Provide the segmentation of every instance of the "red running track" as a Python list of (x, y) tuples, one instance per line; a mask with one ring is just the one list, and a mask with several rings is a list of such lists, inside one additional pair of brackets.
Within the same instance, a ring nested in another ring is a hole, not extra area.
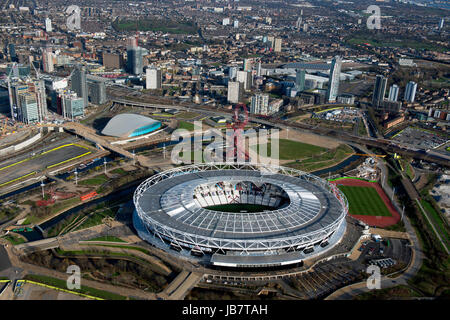
[(377, 182), (372, 182), (356, 179), (340, 179), (342, 180), (330, 181), (330, 182), (336, 185), (352, 186), (361, 187), (371, 187), (375, 188), (390, 212), (392, 216), (389, 217), (385, 216), (354, 215), (350, 215), (359, 220), (364, 222), (370, 226), (382, 227), (386, 227), (397, 224), (401, 219), (400, 215), (394, 207), (392, 203), (384, 191), (381, 187)]

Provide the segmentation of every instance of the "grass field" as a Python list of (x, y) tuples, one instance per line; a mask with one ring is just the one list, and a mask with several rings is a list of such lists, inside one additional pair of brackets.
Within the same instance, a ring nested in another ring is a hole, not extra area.
[(113, 236), (104, 236), (100, 237), (96, 237), (86, 241), (97, 241), (114, 242), (121, 242), (125, 243), (127, 241), (125, 241), (120, 238)]
[[(82, 285), (81, 286), (80, 290), (74, 289), (72, 291), (108, 300), (125, 300), (128, 298), (111, 292), (104, 291)], [(50, 277), (41, 275), (32, 275), (30, 274), (25, 276), (25, 280), (30, 280), (59, 288), (67, 290), (67, 284), (65, 280)]]
[(187, 112), (183, 112), (177, 115), (177, 118), (182, 119), (189, 120), (199, 116), (200, 114), (193, 112), (189, 112), (185, 111)]
[(194, 129), (194, 124), (186, 121), (182, 121), (182, 120), (178, 122), (178, 126), (177, 129), (185, 129), (189, 131), (193, 131)]
[(7, 235), (3, 238), (8, 241), (13, 245), (21, 244), (27, 242), (24, 239), (17, 236), (9, 235)]
[[(300, 159), (312, 156), (312, 155), (327, 151), (328, 149), (312, 145), (291, 140), (283, 139), (279, 139), (279, 156), (280, 160), (291, 160)], [(267, 154), (270, 158), (271, 154), (271, 141), (267, 146)], [(251, 148), (258, 152), (260, 145), (255, 146), (251, 146)]]
[(429, 202), (425, 200), (421, 200), (421, 203), (424, 209), (426, 210), (430, 217), (433, 223), (440, 235), (444, 242), (446, 242), (447, 246), (450, 246), (450, 235), (447, 230), (445, 223), (442, 219), (440, 215)]
[(79, 182), (80, 185), (101, 185), (109, 180), (109, 179), (105, 174), (101, 174), (91, 178), (80, 181)]
[(381, 216), (392, 216), (390, 212), (381, 198), (376, 189), (371, 187), (367, 187), (345, 186), (339, 185), (338, 188), (343, 192), (347, 199), (349, 204), (349, 213), (352, 215), (358, 215)]
[(157, 19), (144, 18), (136, 20), (136, 19), (131, 20), (125, 19), (120, 20), (117, 18), (112, 24), (113, 28), (119, 31), (150, 31), (166, 33), (175, 34), (189, 34), (193, 35), (197, 33), (197, 28), (194, 22), (188, 21), (182, 21), (172, 20), (167, 18), (163, 20)]
[(125, 171), (125, 170), (121, 168), (118, 168), (111, 171), (111, 172), (115, 174), (123, 175), (127, 173), (127, 171)]
[(286, 164), (286, 166), (305, 171), (309, 171), (308, 172), (335, 165), (351, 155), (354, 152), (352, 148), (347, 145), (343, 144), (336, 147), (338, 148), (328, 150), (328, 152), (323, 153), (315, 155), (307, 159), (304, 159), (298, 162), (293, 162)]

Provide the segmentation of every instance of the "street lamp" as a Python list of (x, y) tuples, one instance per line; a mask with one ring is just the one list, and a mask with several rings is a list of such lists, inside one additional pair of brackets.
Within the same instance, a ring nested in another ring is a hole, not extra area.
[(41, 179), (41, 183), (40, 185), (42, 189), (42, 196), (43, 200), (45, 198), (44, 189), (45, 184), (44, 183), (44, 175)]

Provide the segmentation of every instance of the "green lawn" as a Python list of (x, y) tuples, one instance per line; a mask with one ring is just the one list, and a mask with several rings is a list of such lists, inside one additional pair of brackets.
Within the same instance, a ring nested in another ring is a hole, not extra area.
[(366, 34), (365, 35), (357, 36), (351, 38), (347, 40), (347, 43), (355, 45), (359, 45), (367, 43), (374, 47), (379, 47), (402, 48), (411, 48), (419, 50), (431, 50), (435, 51), (444, 52), (447, 50), (444, 46), (432, 43), (433, 42), (420, 41), (413, 39), (404, 38), (396, 40), (387, 40), (380, 36), (370, 36)]
[[(70, 290), (84, 294), (93, 296), (108, 300), (126, 300), (127, 298), (123, 296), (113, 293), (81, 285), (80, 291), (76, 289)], [(61, 280), (59, 279), (46, 276), (38, 275), (34, 275), (28, 274), (30, 275), (26, 275), (24, 279), (33, 281), (45, 284), (59, 288), (67, 290), (67, 284), (65, 280)]]
[(113, 236), (101, 236), (103, 237), (98, 237), (88, 240), (89, 241), (98, 241), (115, 242), (120, 242), (125, 243), (125, 241), (117, 237)]
[(100, 185), (108, 181), (109, 179), (105, 174), (101, 174), (91, 178), (87, 179), (77, 182), (81, 185)]
[(304, 159), (298, 162), (293, 162), (286, 164), (286, 166), (305, 171), (309, 172), (332, 166), (342, 161), (353, 153), (354, 153), (353, 149), (347, 145), (343, 144), (336, 147), (338, 148), (328, 150), (328, 152), (314, 155), (307, 159)]
[(75, 231), (88, 228), (91, 227), (101, 224), (103, 219), (108, 216), (110, 217), (114, 217), (116, 212), (108, 208), (105, 209), (100, 209), (97, 211), (88, 216), (88, 218), (78, 226), (74, 229), (71, 231)]
[(194, 112), (189, 112), (185, 111), (187, 112), (183, 112), (177, 115), (176, 117), (180, 119), (184, 119), (187, 120), (192, 119), (199, 116), (199, 114)]
[(345, 186), (339, 185), (338, 188), (343, 192), (347, 199), (349, 204), (349, 213), (353, 215), (385, 216), (391, 216), (390, 212), (386, 206), (375, 188), (371, 187), (367, 187)]
[[(283, 139), (279, 139), (278, 144), (279, 142), (279, 160), (293, 160), (305, 158), (322, 152), (326, 152), (328, 149), (312, 145), (291, 140)], [(270, 158), (271, 154), (271, 147), (272, 141), (267, 144), (259, 144), (256, 146), (251, 146), (252, 149), (259, 152), (260, 146), (266, 145), (267, 150), (267, 154)]]
[(115, 174), (118, 174), (123, 175), (127, 173), (127, 171), (125, 171), (125, 170), (121, 168), (118, 168), (111, 171), (111, 172)]
[(448, 232), (444, 222), (439, 214), (429, 202), (425, 200), (421, 200), (421, 203), (423, 207), (427, 212), (431, 219), (433, 223), (443, 240), (447, 245), (448, 247), (450, 244), (450, 236)]
[[(79, 203), (81, 203), (81, 199), (79, 197), (75, 197), (70, 199), (61, 201), (62, 202), (58, 202), (51, 207), (51, 214), (57, 213), (59, 211), (63, 211), (63, 210)], [(34, 221), (30, 222), (33, 223), (34, 223)]]
[(185, 129), (189, 131), (193, 131), (194, 129), (194, 124), (189, 122), (180, 120), (178, 123), (178, 125), (177, 129)]
[(9, 235), (11, 234), (7, 235), (3, 238), (5, 239), (11, 243), (13, 245), (21, 244), (27, 242), (22, 238), (17, 236)]
[(174, 34), (189, 34), (193, 35), (197, 33), (197, 28), (194, 21), (179, 21), (175, 19), (171, 19), (167, 18), (163, 19), (146, 18), (132, 19), (126, 19), (128, 18), (121, 19), (117, 18), (117, 19), (113, 21), (112, 26), (115, 30), (120, 31), (150, 31), (167, 33)]

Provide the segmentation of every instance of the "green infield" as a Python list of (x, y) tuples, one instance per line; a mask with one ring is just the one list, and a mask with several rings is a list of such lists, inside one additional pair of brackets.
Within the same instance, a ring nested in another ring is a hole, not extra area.
[(371, 187), (367, 187), (349, 186), (338, 185), (338, 188), (343, 192), (347, 199), (349, 204), (349, 213), (352, 215), (383, 216), (390, 216), (392, 215), (375, 188)]

